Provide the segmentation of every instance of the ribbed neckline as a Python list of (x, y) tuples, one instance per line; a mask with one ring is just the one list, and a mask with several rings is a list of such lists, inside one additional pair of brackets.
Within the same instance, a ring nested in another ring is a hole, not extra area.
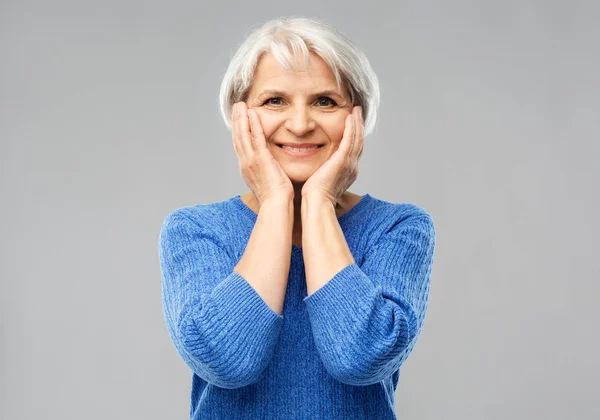
[[(345, 225), (346, 220), (353, 217), (357, 213), (364, 207), (365, 207), (372, 197), (367, 193), (362, 196), (362, 198), (352, 208), (341, 216), (337, 218), (341, 226)], [(257, 223), (256, 222), (258, 215), (241, 200), (241, 196), (238, 194), (230, 199), (243, 213), (250, 217), (253, 223)], [(297, 245), (292, 244), (292, 248), (294, 252), (302, 252), (302, 248), (295, 246)]]

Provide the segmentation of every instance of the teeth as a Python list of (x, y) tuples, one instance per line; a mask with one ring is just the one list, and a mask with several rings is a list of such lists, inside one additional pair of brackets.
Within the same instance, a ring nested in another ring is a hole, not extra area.
[(319, 147), (318, 145), (313, 147), (307, 148), (297, 148), (289, 146), (283, 145), (280, 147), (287, 149), (295, 151), (302, 151), (311, 150), (315, 149)]

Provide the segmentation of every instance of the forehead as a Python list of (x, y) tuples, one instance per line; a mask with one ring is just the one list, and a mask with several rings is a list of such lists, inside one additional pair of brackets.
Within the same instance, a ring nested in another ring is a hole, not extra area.
[(284, 69), (269, 51), (260, 58), (255, 71), (251, 90), (255, 93), (259, 93), (259, 90), (270, 88), (296, 87), (338, 90), (334, 74), (331, 69), (321, 57), (311, 51), (310, 55), (310, 62), (307, 67), (304, 62), (303, 56), (294, 54), (293, 58), (298, 70), (294, 71)]

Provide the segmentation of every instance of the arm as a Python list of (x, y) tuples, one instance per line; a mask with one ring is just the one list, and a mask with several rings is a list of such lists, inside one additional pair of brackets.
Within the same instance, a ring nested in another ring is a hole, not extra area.
[[(220, 239), (207, 228), (188, 218), (184, 211), (174, 211), (163, 221), (159, 241), (159, 254), (162, 276), (162, 297), (165, 319), (170, 336), (179, 354), (189, 367), (204, 380), (222, 388), (238, 388), (258, 381), (271, 359), (284, 318), (272, 310), (247, 280), (233, 269), (235, 262)], [(274, 283), (279, 281), (273, 277), (269, 280)]]
[(345, 267), (355, 262), (337, 219), (335, 208), (330, 201), (314, 194), (303, 195), (301, 209), (303, 254), (305, 266), (307, 289), (308, 297), (324, 285), (338, 272)]
[(282, 316), (291, 260), (292, 234), (294, 212), (293, 198), (283, 197), (274, 197), (261, 204), (255, 225), (243, 255), (234, 270), (247, 280), (272, 310)]
[(311, 291), (304, 301), (307, 306), (317, 348), (324, 365), (331, 375), (343, 383), (359, 386), (374, 384), (388, 377), (398, 370), (414, 347), (423, 323), (428, 301), (429, 283), (435, 243), (434, 222), (428, 214), (419, 213), (411, 216), (400, 215), (368, 251), (360, 267), (346, 253), (347, 245), (331, 204), (319, 207), (316, 202), (311, 206), (308, 202), (303, 218), (303, 241), (307, 279), (307, 289)]

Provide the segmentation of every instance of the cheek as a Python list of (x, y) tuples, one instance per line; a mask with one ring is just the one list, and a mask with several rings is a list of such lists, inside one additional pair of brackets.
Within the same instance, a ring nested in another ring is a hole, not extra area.
[(345, 128), (345, 116), (342, 118), (337, 118), (334, 120), (328, 122), (327, 126), (327, 130), (328, 136), (335, 144), (339, 144), (343, 136)]
[(276, 115), (272, 115), (268, 113), (257, 111), (261, 124), (264, 135), (267, 141), (268, 141), (271, 136), (277, 128), (281, 123), (280, 119)]

